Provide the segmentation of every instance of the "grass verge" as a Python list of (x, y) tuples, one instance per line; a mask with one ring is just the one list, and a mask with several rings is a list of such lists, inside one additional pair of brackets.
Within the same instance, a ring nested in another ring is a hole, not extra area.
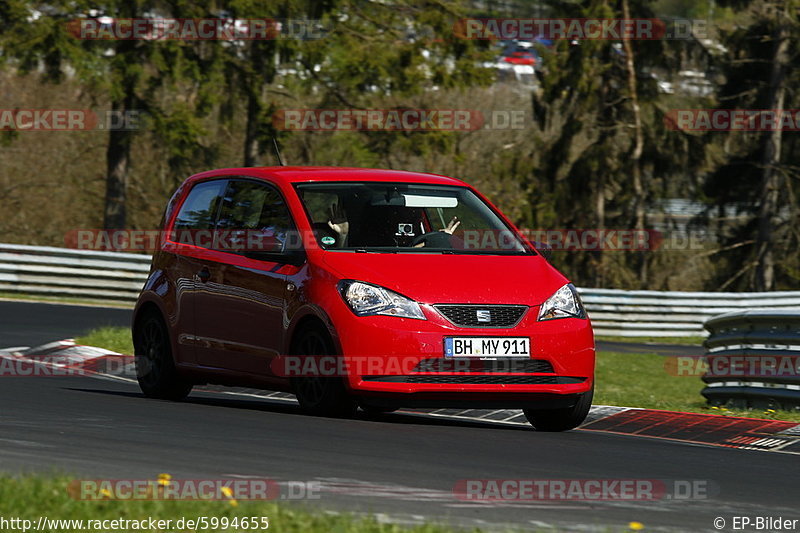
[(77, 344), (99, 347), (119, 353), (123, 354), (132, 355), (134, 350), (131, 335), (131, 329), (122, 327), (105, 327), (92, 330), (86, 334), (75, 339)]
[[(595, 404), (612, 405), (711, 414), (792, 421), (800, 422), (800, 411), (769, 411), (762, 409), (735, 409), (724, 407), (709, 407), (700, 393), (704, 386), (699, 377), (677, 376), (670, 374), (664, 366), (669, 358), (659, 355), (610, 352), (598, 352), (596, 378)], [(125, 354), (133, 354), (129, 328), (108, 327), (95, 330), (77, 339), (77, 343), (101, 347)]]
[(88, 298), (63, 297), (0, 291), (0, 300), (15, 301), (21, 301), (37, 303), (53, 303), (69, 305), (82, 305), (96, 307), (101, 307), (131, 309), (134, 304), (113, 300), (92, 299)]
[(652, 354), (639, 354), (608, 352), (598, 352), (597, 357), (595, 404), (624, 406), (687, 412), (756, 418), (764, 418), (800, 422), (800, 411), (792, 411), (753, 409), (738, 409), (708, 406), (700, 393), (705, 385), (698, 376), (674, 376), (664, 367), (670, 358)]
[[(61, 475), (53, 476), (28, 475), (19, 477), (4, 475), (0, 477), (0, 516), (6, 520), (16, 518), (30, 521), (28, 531), (34, 531), (40, 517), (64, 521), (75, 520), (83, 523), (69, 522), (43, 524), (42, 530), (63, 533), (91, 530), (138, 531), (204, 531), (208, 532), (265, 531), (262, 527), (253, 528), (252, 524), (264, 525), (260, 517), (268, 517), (268, 530), (284, 533), (391, 533), (408, 532), (431, 533), (455, 533), (456, 530), (444, 526), (428, 525), (411, 528), (381, 523), (370, 517), (357, 517), (346, 514), (330, 514), (297, 506), (279, 505), (271, 501), (220, 501), (155, 501), (151, 500), (89, 501), (73, 498), (66, 490), (73, 478)], [(181, 518), (196, 520), (205, 516), (211, 525), (214, 518), (220, 527), (204, 529), (185, 527), (179, 527), (178, 522)], [(130, 523), (118, 522), (115, 527), (108, 521), (115, 520), (172, 520), (171, 524), (163, 523), (164, 527), (137, 527)], [(223, 528), (222, 523), (232, 524), (235, 518), (240, 523), (244, 517), (248, 526)], [(9, 524), (7, 531), (26, 530)]]
[(604, 336), (595, 336), (596, 341), (602, 341), (651, 344), (678, 345), (701, 346), (706, 338), (700, 336), (692, 337), (658, 337), (654, 336), (642, 337), (605, 336)]

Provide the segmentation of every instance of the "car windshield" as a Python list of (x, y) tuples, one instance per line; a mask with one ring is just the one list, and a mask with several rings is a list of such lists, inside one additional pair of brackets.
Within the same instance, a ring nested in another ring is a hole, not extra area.
[(297, 185), (298, 192), (307, 212), (318, 242), (324, 249), (402, 253), (445, 253), (517, 255), (534, 253), (521, 239), (491, 208), (468, 188), (455, 186), (397, 183), (357, 182), (307, 183)]

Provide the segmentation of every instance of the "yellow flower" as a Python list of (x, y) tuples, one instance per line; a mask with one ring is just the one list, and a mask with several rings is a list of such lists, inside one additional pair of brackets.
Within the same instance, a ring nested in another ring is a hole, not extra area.
[(111, 498), (112, 496), (111, 492), (108, 489), (104, 488), (100, 490), (100, 494), (108, 498)]
[(638, 531), (643, 529), (644, 525), (642, 523), (635, 521), (629, 523), (629, 528), (634, 531)]
[(220, 489), (221, 493), (228, 499), (231, 506), (236, 507), (238, 506), (238, 502), (233, 496), (233, 492), (231, 488), (227, 486), (221, 486)]

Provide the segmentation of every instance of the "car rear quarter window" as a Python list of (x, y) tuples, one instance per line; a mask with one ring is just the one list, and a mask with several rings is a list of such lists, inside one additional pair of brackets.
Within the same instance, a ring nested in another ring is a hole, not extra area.
[(214, 228), (215, 220), (218, 209), (227, 180), (213, 180), (215, 181), (202, 182), (194, 186), (189, 193), (176, 218), (172, 229), (179, 230), (210, 230)]

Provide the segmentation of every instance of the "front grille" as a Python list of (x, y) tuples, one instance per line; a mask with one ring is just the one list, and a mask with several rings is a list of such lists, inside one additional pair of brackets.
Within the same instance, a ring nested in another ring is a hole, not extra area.
[(490, 305), (468, 304), (438, 304), (433, 306), (454, 325), (462, 327), (487, 327), (491, 328), (514, 327), (521, 319), (529, 307), (522, 305)]
[(464, 375), (421, 375), (387, 376), (362, 376), (363, 381), (414, 384), (476, 384), (509, 385), (513, 384), (530, 385), (572, 384), (585, 382), (586, 378), (545, 375)]
[(548, 360), (534, 359), (507, 359), (485, 360), (469, 358), (432, 358), (421, 360), (412, 372), (458, 372), (481, 373), (554, 373), (553, 365)]

